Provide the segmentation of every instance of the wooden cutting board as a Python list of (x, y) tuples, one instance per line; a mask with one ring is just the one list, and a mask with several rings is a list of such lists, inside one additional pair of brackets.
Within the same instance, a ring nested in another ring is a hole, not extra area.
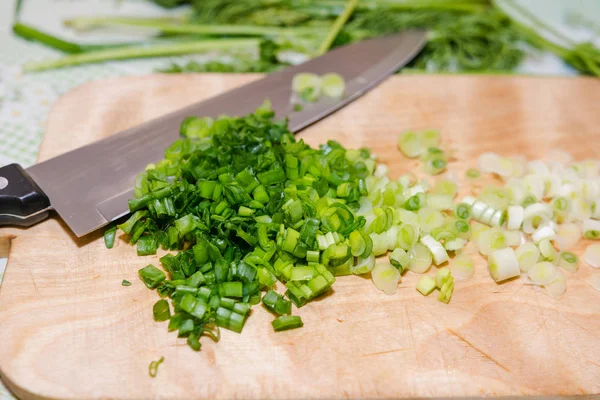
[[(576, 395), (600, 393), (600, 294), (586, 282), (594, 272), (588, 265), (569, 275), (567, 293), (558, 300), (517, 280), (498, 285), (491, 280), (482, 259), (472, 280), (458, 282), (450, 305), (437, 302), (435, 294), (426, 298), (415, 292), (416, 274), (406, 273), (397, 293), (390, 297), (376, 290), (369, 279), (358, 277), (338, 278), (332, 294), (299, 309), (305, 328), (276, 334), (269, 325), (273, 316), (256, 306), (241, 335), (224, 330), (219, 344), (204, 339), (201, 353), (193, 352), (162, 323), (153, 322), (151, 307), (158, 297), (137, 279), (137, 270), (149, 263), (158, 265), (156, 256), (137, 258), (135, 249), (119, 239), (113, 250), (105, 249), (100, 233), (77, 241), (57, 217), (27, 229), (2, 229), (2, 233), (15, 234), (6, 274), (0, 292), (0, 375), (18, 397), (42, 399), (107, 398), (131, 399), (154, 398), (385, 398), (403, 396)], [(389, 165), (394, 176), (417, 167), (396, 152), (396, 136), (405, 129), (437, 128), (442, 131), (446, 147), (457, 150), (457, 159), (449, 168), (461, 176), (481, 152), (488, 151), (537, 157), (556, 147), (570, 150), (577, 158), (598, 157), (600, 133), (600, 80), (479, 76), (401, 76), (392, 78), (361, 99), (299, 135), (313, 145), (335, 138), (348, 146), (370, 146)], [(81, 86), (60, 99), (50, 117), (39, 159), (47, 159), (179, 107), (258, 78), (254, 75), (158, 75), (102, 81)], [(148, 377), (148, 363), (165, 356), (155, 379)], [(124, 278), (134, 283), (131, 287), (120, 286)]]

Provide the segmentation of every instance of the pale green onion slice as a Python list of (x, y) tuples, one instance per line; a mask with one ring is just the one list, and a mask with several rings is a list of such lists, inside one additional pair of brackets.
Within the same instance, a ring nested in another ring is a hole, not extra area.
[(423, 143), (422, 143), (420, 135), (412, 131), (402, 132), (398, 138), (397, 144), (399, 149), (406, 157), (410, 158), (414, 158), (418, 157), (424, 153), (427, 149)]
[(549, 239), (545, 239), (541, 241), (538, 245), (541, 255), (546, 259), (550, 261), (555, 261), (558, 255), (557, 251), (554, 248), (551, 243)]
[(517, 230), (509, 231), (510, 230), (506, 230), (504, 231), (503, 231), (505, 238), (507, 246), (515, 247), (520, 245), (522, 242), (521, 232)]
[(467, 240), (466, 240), (462, 238), (454, 238), (456, 239), (449, 240), (444, 243), (444, 248), (449, 251), (457, 251), (461, 249), (467, 244)]
[(519, 265), (516, 257), (515, 252), (512, 248), (506, 248), (504, 249), (496, 250), (489, 255), (488, 260), (488, 268), (491, 276), (497, 283), (520, 275)]
[(322, 93), (326, 96), (332, 98), (341, 98), (344, 93), (345, 89), (345, 82), (343, 78), (339, 74), (335, 73), (328, 73), (321, 76)]
[(444, 282), (444, 283), (440, 289), (440, 292), (438, 296), (438, 301), (440, 301), (447, 304), (450, 300), (453, 293), (454, 287), (454, 278), (450, 275)]
[(450, 179), (444, 179), (439, 181), (434, 185), (433, 192), (443, 195), (447, 195), (451, 196), (451, 199), (455, 197), (458, 191), (458, 186), (456, 182)]
[(400, 248), (395, 248), (389, 256), (390, 263), (395, 267), (402, 273), (406, 269), (410, 263), (411, 258), (408, 252)]
[(544, 181), (539, 177), (535, 175), (528, 175), (524, 177), (524, 186), (527, 192), (534, 197), (539, 201), (543, 198), (544, 190)]
[(589, 265), (594, 268), (600, 268), (600, 244), (592, 244), (587, 247), (582, 257), (585, 262)]
[(469, 168), (466, 172), (465, 174), (467, 178), (472, 179), (476, 179), (480, 177), (481, 175), (480, 171), (477, 169), (473, 168)]
[(600, 240), (600, 220), (585, 219), (582, 226), (583, 236), (585, 239)]
[(433, 208), (429, 207), (424, 207), (418, 211), (420, 227), (422, 231), (428, 233), (444, 224), (444, 218), (441, 212)]
[(572, 248), (580, 241), (581, 237), (581, 230), (578, 224), (571, 223), (566, 223), (558, 226), (557, 233), (555, 239), (561, 250), (568, 250)]
[(413, 272), (418, 273), (423, 273), (427, 271), (430, 267), (432, 263), (432, 255), (430, 251), (427, 247), (420, 243), (416, 243), (409, 253), (411, 257), (408, 269)]
[(418, 281), (416, 287), (417, 291), (419, 291), (422, 295), (426, 296), (428, 295), (435, 290), (436, 286), (436, 283), (434, 279), (426, 275), (423, 275)]
[(526, 272), (538, 262), (540, 257), (540, 252), (538, 248), (532, 242), (528, 242), (521, 245), (515, 250), (515, 254), (521, 271)]
[(451, 264), (451, 268), (452, 274), (456, 279), (461, 280), (467, 279), (471, 278), (474, 274), (475, 270), (474, 266), (474, 262), (472, 258), (465, 254), (461, 254), (453, 258)]
[(418, 226), (419, 221), (419, 217), (417, 213), (407, 210), (403, 208), (399, 208), (398, 210), (397, 208), (399, 220), (403, 223), (408, 224), (417, 224)]
[(578, 257), (574, 253), (570, 252), (561, 252), (558, 257), (558, 266), (569, 272), (573, 272), (577, 271), (578, 267)]
[(507, 221), (507, 229), (512, 230), (516, 230), (520, 229), (521, 225), (523, 222), (524, 212), (524, 208), (519, 205), (508, 206), (507, 213), (508, 216)]
[(574, 198), (572, 204), (572, 210), (570, 214), (570, 217), (576, 220), (581, 221), (591, 218), (592, 214), (592, 205), (585, 200), (581, 198)]
[(445, 194), (440, 194), (430, 193), (426, 195), (427, 205), (435, 209), (440, 210), (452, 210), (454, 207), (453, 197)]
[(359, 275), (367, 273), (373, 270), (375, 266), (375, 257), (373, 252), (366, 257), (362, 258), (361, 257), (357, 258), (356, 264), (352, 265), (350, 269), (353, 275)]
[(451, 276), (451, 270), (447, 267), (443, 267), (438, 270), (435, 277), (436, 287), (441, 288), (447, 279), (447, 278)]
[(508, 247), (504, 231), (498, 228), (492, 228), (488, 230), (481, 233), (478, 238), (477, 243), (479, 250), (480, 254), (487, 256), (491, 254), (492, 252)]
[(539, 243), (543, 240), (549, 239), (553, 238), (556, 232), (554, 230), (551, 226), (540, 226), (532, 235), (532, 239), (535, 243)]
[(385, 232), (385, 236), (387, 241), (388, 250), (390, 251), (394, 250), (397, 246), (397, 239), (399, 230), (398, 226), (392, 226), (389, 230)]
[(426, 147), (424, 148), (438, 147), (440, 143), (440, 135), (439, 131), (433, 130), (429, 129), (431, 130), (427, 130), (421, 131), (419, 134), (421, 143)]
[(597, 290), (600, 291), (600, 274), (595, 274), (597, 275), (593, 275), (590, 279), (589, 282), (592, 287)]
[(383, 234), (371, 233), (369, 236), (371, 237), (373, 244), (373, 248), (372, 250), (376, 257), (384, 254), (388, 252), (388, 242), (386, 234), (384, 232)]
[(556, 277), (557, 273), (557, 269), (554, 264), (545, 261), (543, 262), (536, 263), (533, 267), (529, 269), (527, 273), (532, 282), (537, 285), (545, 285), (551, 283)]
[(292, 90), (302, 98), (303, 100), (313, 102), (317, 100), (320, 96), (321, 92), (321, 79), (318, 75), (311, 73), (298, 73), (293, 77), (292, 82)]
[(398, 233), (397, 242), (399, 247), (409, 251), (413, 246), (419, 239), (420, 232), (419, 228), (417, 224), (409, 223), (405, 223), (400, 226)]
[(490, 220), (490, 225), (493, 226), (497, 227), (501, 227), (503, 226), (505, 221), (506, 221), (506, 212), (502, 210), (497, 210), (492, 216)]
[(430, 235), (426, 235), (420, 239), (420, 242), (428, 248), (433, 256), (433, 259), (436, 265), (439, 265), (449, 260), (448, 254), (442, 244), (437, 241)]
[(558, 268), (556, 271), (556, 276), (554, 280), (548, 284), (544, 285), (544, 287), (549, 294), (554, 297), (558, 297), (565, 293), (567, 287), (565, 274)]
[(372, 281), (377, 288), (387, 294), (392, 295), (396, 292), (401, 276), (399, 271), (389, 263), (377, 263), (371, 272)]
[(600, 198), (594, 201), (592, 207), (592, 214), (591, 218), (598, 220), (600, 220)]

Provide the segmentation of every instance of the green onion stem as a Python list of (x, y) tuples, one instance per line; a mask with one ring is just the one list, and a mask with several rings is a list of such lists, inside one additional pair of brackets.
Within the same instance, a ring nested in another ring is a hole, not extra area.
[(24, 72), (36, 72), (53, 69), (98, 62), (139, 58), (172, 56), (179, 55), (199, 53), (216, 50), (243, 49), (256, 48), (260, 42), (256, 39), (232, 39), (230, 40), (221, 39), (207, 41), (187, 43), (180, 43), (168, 45), (157, 45), (145, 47), (126, 47), (115, 49), (100, 50), (94, 52), (70, 55), (57, 59), (38, 62), (28, 63), (23, 66)]
[(359, 0), (348, 0), (344, 11), (335, 21), (330, 30), (327, 36), (319, 48), (317, 54), (320, 55), (326, 53), (329, 49), (337, 36), (342, 29), (345, 24), (351, 16), (355, 9), (358, 4)]
[(80, 17), (65, 21), (65, 25), (73, 28), (78, 31), (83, 31), (99, 27), (110, 26), (129, 26), (142, 27), (156, 29), (164, 33), (177, 34), (225, 35), (248, 36), (290, 36), (313, 35), (320, 30), (313, 27), (297, 27), (285, 28), (273, 26), (237, 25), (225, 25), (216, 24), (208, 25), (192, 23), (165, 22), (164, 20), (158, 19), (123, 18), (105, 17)]

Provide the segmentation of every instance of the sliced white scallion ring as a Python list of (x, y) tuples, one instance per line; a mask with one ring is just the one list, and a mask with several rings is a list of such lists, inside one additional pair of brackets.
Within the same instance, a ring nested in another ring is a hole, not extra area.
[(506, 212), (502, 210), (497, 210), (493, 215), (491, 219), (490, 224), (492, 226), (498, 227), (502, 227), (503, 226), (506, 219)]
[(518, 247), (515, 252), (516, 257), (521, 271), (526, 272), (538, 262), (540, 256), (540, 252), (538, 248), (532, 242), (527, 242)]
[(523, 178), (524, 180), (524, 185), (526, 190), (538, 200), (540, 200), (543, 198), (544, 190), (544, 181), (539, 177), (535, 175), (527, 175)]
[(416, 243), (409, 253), (411, 257), (411, 260), (408, 267), (409, 270), (416, 273), (425, 273), (430, 267), (432, 263), (432, 255), (430, 251), (427, 247), (420, 243)]
[(449, 260), (449, 257), (445, 249), (441, 243), (437, 241), (430, 235), (426, 235), (420, 239), (420, 243), (426, 246), (429, 250), (433, 256), (433, 259), (436, 265), (439, 265)]
[(386, 177), (389, 171), (389, 168), (384, 164), (378, 164), (373, 174), (375, 178), (380, 179)]
[(456, 251), (461, 249), (467, 244), (467, 240), (466, 240), (462, 238), (455, 238), (444, 243), (444, 246), (446, 250), (451, 251)]
[(538, 247), (542, 256), (546, 259), (552, 262), (553, 262), (557, 259), (558, 255), (557, 251), (556, 251), (552, 245), (550, 240), (548, 239), (543, 239), (543, 240), (539, 242)]
[(540, 226), (532, 235), (532, 239), (535, 243), (539, 243), (543, 240), (552, 238), (556, 233), (552, 227), (548, 226)]
[(590, 244), (586, 249), (583, 255), (582, 259), (589, 265), (594, 268), (600, 268), (600, 244)]
[(522, 223), (524, 218), (524, 208), (519, 205), (508, 206), (507, 212), (508, 216), (507, 223), (507, 229), (512, 230), (516, 230), (520, 229)]
[(310, 73), (298, 73), (293, 77), (292, 82), (292, 90), (302, 98), (308, 101), (316, 101), (320, 97), (321, 91), (321, 79), (318, 74)]
[(474, 274), (475, 270), (474, 262), (472, 258), (465, 254), (461, 254), (453, 258), (451, 263), (451, 267), (452, 275), (458, 280), (463, 280), (471, 278)]
[(583, 236), (585, 239), (589, 239), (596, 240), (600, 239), (600, 220), (586, 219), (583, 221), (582, 230)]
[(522, 243), (522, 239), (521, 232), (517, 230), (509, 231), (510, 230), (505, 230), (504, 232), (506, 243), (509, 246), (514, 247), (518, 246)]
[(557, 265), (567, 271), (572, 272), (577, 271), (578, 267), (578, 257), (574, 253), (570, 252), (561, 252), (558, 257), (558, 261)]
[(393, 251), (397, 246), (398, 228), (398, 226), (394, 225), (388, 230), (385, 233), (388, 249), (389, 251)]
[(555, 239), (561, 251), (568, 250), (575, 246), (581, 239), (581, 230), (578, 224), (571, 223), (567, 223), (558, 226), (557, 233)]
[(374, 269), (375, 263), (375, 255), (371, 252), (367, 257), (363, 258), (358, 257), (355, 265), (351, 266), (351, 272), (356, 275), (366, 274)]
[(483, 232), (479, 236), (477, 243), (480, 253), (485, 256), (489, 256), (492, 252), (508, 247), (505, 236), (504, 231), (498, 228), (492, 228), (488, 230)]
[(557, 268), (551, 263), (546, 261), (537, 263), (532, 267), (528, 271), (528, 275), (534, 284), (543, 286), (550, 283), (556, 278), (557, 272)]
[(399, 135), (397, 144), (398, 148), (406, 157), (410, 158), (414, 158), (418, 157), (424, 153), (427, 149), (421, 140), (420, 135), (415, 132), (411, 131), (406, 131)]
[(504, 248), (506, 249), (497, 250), (490, 254), (488, 258), (488, 268), (491, 276), (497, 283), (520, 275), (520, 271), (515, 253), (512, 248)]
[(376, 288), (380, 290), (389, 295), (393, 295), (397, 290), (398, 284), (401, 278), (400, 272), (395, 267), (388, 263), (377, 263), (371, 272), (372, 280)]
[(558, 268), (556, 271), (556, 276), (554, 280), (548, 284), (544, 285), (544, 287), (549, 294), (554, 297), (558, 297), (565, 293), (567, 287), (566, 278), (565, 274)]
[(443, 214), (439, 211), (431, 207), (424, 207), (418, 211), (420, 227), (423, 232), (430, 232), (435, 229), (442, 226), (444, 223), (444, 218)]

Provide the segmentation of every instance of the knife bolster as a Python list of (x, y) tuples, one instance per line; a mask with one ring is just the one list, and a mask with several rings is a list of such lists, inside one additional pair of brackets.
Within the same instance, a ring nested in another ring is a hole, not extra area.
[(50, 203), (49, 199), (22, 167), (17, 164), (10, 164), (0, 168), (0, 225), (11, 225), (28, 226), (40, 221), (48, 216), (50, 208)]

